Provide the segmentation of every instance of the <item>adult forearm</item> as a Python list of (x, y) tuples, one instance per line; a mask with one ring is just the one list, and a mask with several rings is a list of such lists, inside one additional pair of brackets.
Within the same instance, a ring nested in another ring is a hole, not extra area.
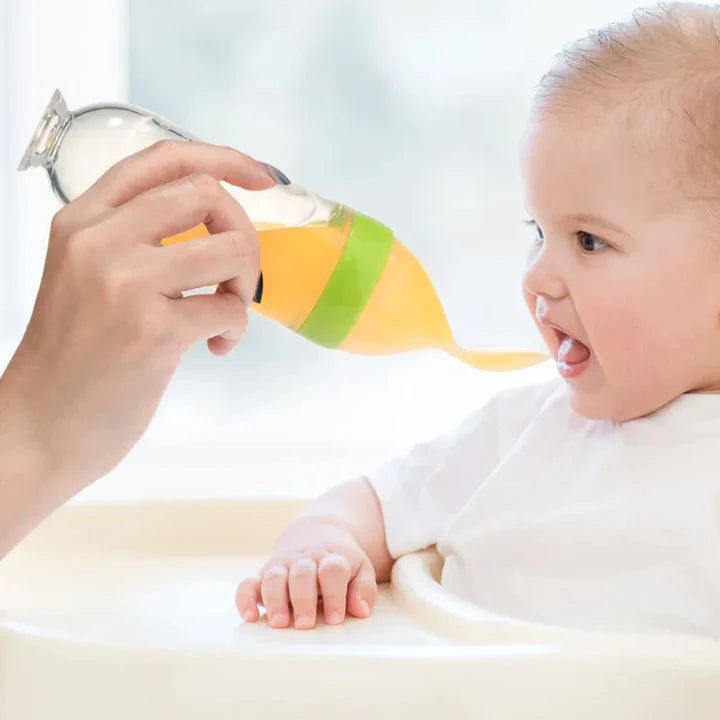
[(61, 484), (53, 482), (53, 472), (40, 440), (35, 435), (32, 425), (25, 416), (19, 399), (13, 397), (7, 382), (0, 376), (0, 558), (4, 557), (17, 543), (45, 517), (66, 500), (68, 493)]

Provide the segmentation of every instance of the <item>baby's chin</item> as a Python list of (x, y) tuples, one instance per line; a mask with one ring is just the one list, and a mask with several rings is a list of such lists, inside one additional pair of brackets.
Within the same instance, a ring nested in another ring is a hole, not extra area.
[(653, 413), (674, 399), (678, 395), (668, 398), (642, 398), (634, 396), (626, 391), (611, 390), (606, 386), (593, 390), (589, 388), (581, 388), (568, 384), (568, 391), (570, 398), (570, 405), (574, 412), (588, 419), (609, 421), (616, 423), (622, 423), (638, 419)]
[(623, 422), (630, 418), (624, 418), (622, 413), (618, 413), (616, 409), (612, 409), (605, 407), (606, 404), (598, 400), (593, 401), (583, 396), (573, 387), (569, 386), (568, 391), (570, 395), (570, 405), (574, 412), (587, 419), (594, 420), (602, 420), (614, 422)]

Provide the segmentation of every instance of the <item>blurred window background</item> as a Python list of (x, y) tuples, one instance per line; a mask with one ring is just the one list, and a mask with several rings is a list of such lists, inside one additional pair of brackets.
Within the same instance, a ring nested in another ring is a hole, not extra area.
[[(555, 53), (586, 30), (627, 15), (636, 5), (624, 0), (487, 1), (483, 0), (347, 0), (264, 0), (129, 0), (79, 1), (26, 0), (2, 3), (0, 87), (5, 106), (0, 121), (0, 206), (4, 220), (0, 268), (0, 360), (6, 362), (22, 336), (40, 280), (50, 222), (58, 207), (44, 170), (16, 173), (16, 165), (55, 87), (61, 88), (71, 109), (101, 101), (122, 101), (146, 107), (209, 142), (232, 145), (283, 170), (293, 181), (380, 219), (418, 256), (432, 278), (458, 341), (471, 345), (493, 344), (545, 349), (521, 298), (521, 276), (532, 236), (527, 226), (517, 154), (532, 90)], [(139, 495), (206, 495), (262, 492), (310, 495), (372, 467), (417, 442), (451, 428), (498, 389), (555, 377), (553, 363), (514, 373), (483, 373), (435, 350), (385, 357), (356, 356), (317, 347), (254, 313), (248, 334), (232, 355), (218, 359), (199, 343), (185, 357), (146, 436), (118, 468), (80, 496), (112, 498)]]

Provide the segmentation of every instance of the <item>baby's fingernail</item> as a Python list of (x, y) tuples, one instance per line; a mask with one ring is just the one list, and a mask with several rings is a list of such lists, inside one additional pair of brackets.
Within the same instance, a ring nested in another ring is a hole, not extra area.
[(369, 616), (370, 612), (369, 606), (367, 602), (363, 600), (362, 599), (359, 603), (359, 604), (361, 611), (365, 617)]
[(284, 626), (288, 620), (288, 616), (282, 613), (278, 613), (271, 616), (270, 620), (270, 624), (274, 626)]
[(336, 611), (333, 611), (327, 616), (326, 620), (328, 624), (336, 624), (340, 623), (342, 619), (342, 614)]
[(242, 616), (243, 620), (247, 622), (251, 622), (254, 621), (254, 612), (250, 609), (245, 609), (247, 610), (243, 611)]
[(300, 615), (295, 618), (295, 623), (296, 627), (301, 628), (308, 628), (312, 626), (313, 622), (312, 617), (305, 615)]

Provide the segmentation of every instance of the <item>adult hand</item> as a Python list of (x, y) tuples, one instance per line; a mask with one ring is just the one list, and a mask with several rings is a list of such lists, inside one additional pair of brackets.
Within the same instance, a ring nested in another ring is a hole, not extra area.
[[(211, 352), (225, 355), (239, 342), (247, 327), (247, 312), (260, 272), (258, 236), (239, 203), (220, 185), (221, 180), (255, 191), (275, 184), (264, 165), (233, 149), (194, 142), (162, 141), (116, 164), (82, 195), (61, 209), (53, 219), (44, 271), (34, 309), (24, 337), (0, 381), (0, 481), (21, 477), (34, 488), (35, 509), (15, 507), (26, 530), (54, 507), (113, 468), (135, 444), (148, 425), (184, 352), (200, 339), (207, 339)], [(204, 222), (211, 235), (165, 247), (159, 241)], [(13, 503), (0, 498), (0, 525), (7, 530)], [(218, 284), (217, 292), (183, 297), (181, 291)]]

